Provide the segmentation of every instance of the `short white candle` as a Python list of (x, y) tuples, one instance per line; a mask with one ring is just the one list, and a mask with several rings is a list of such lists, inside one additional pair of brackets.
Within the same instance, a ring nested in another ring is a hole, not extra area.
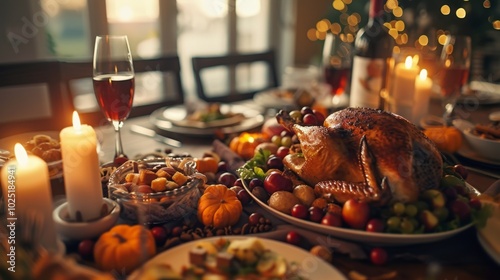
[(396, 109), (396, 113), (410, 120), (411, 120), (412, 116), (412, 103), (414, 99), (415, 85), (415, 80), (418, 75), (418, 66), (414, 64), (411, 56), (407, 56), (404, 63), (400, 63), (396, 65), (394, 78), (393, 85), (393, 91), (392, 93)]
[[(52, 195), (47, 163), (37, 156), (29, 155), (21, 144), (17, 143), (15, 146), (15, 154), (16, 158), (8, 161), (2, 168), (1, 176), (3, 195), (6, 209), (6, 219), (8, 230), (7, 236), (12, 236), (15, 243), (8, 242), (15, 247), (21, 242), (21, 235), (11, 234), (13, 228), (18, 234), (22, 226), (26, 227), (32, 225), (37, 225), (36, 230), (29, 232), (34, 238), (39, 245), (52, 252), (58, 252), (57, 240), (54, 221), (52, 217), (53, 208)], [(24, 227), (22, 231), (33, 230)]]
[(432, 85), (432, 81), (427, 75), (427, 69), (422, 69), (418, 77), (415, 82), (415, 97), (413, 111), (413, 123), (418, 125), (423, 117), (428, 113), (429, 101), (431, 93)]
[(65, 189), (68, 206), (68, 211), (71, 219), (78, 221), (89, 221), (94, 220), (100, 217), (101, 210), (103, 203), (103, 198), (99, 165), (99, 161), (96, 148), (97, 146), (97, 139), (96, 134), (93, 128), (87, 125), (81, 125), (78, 115), (75, 111), (73, 114), (73, 126), (64, 128), (60, 133), (61, 154), (62, 154)]

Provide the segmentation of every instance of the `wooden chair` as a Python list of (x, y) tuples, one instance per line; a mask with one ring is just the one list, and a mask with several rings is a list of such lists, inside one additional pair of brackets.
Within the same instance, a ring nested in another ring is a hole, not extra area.
[(39, 61), (37, 62), (31, 62), (0, 64), (0, 95), (3, 101), (0, 107), (0, 137), (10, 136), (15, 134), (38, 131), (59, 130), (67, 126), (71, 125), (72, 121), (71, 115), (73, 108), (69, 98), (61, 88), (60, 79), (60, 64), (56, 61)]
[[(182, 85), (179, 56), (173, 55), (150, 59), (138, 59), (134, 60), (135, 82), (135, 89), (134, 104), (129, 117), (135, 117), (149, 114), (156, 109), (167, 106), (179, 105), (184, 103), (184, 91)], [(88, 61), (84, 62), (71, 62), (67, 61), (62, 63), (62, 76), (66, 90), (76, 101), (75, 106), (78, 110), (78, 103), (80, 96), (84, 100), (90, 100), (94, 106), (85, 108), (79, 113), (82, 119), (87, 123), (93, 125), (102, 125), (107, 123), (107, 121), (102, 113), (96, 102), (92, 85), (92, 62)]]
[[(192, 57), (192, 65), (196, 88), (198, 97), (207, 102), (222, 102), (229, 103), (253, 98), (256, 93), (279, 85), (276, 68), (276, 61), (275, 54), (273, 50), (258, 53), (236, 54), (230, 54), (222, 56), (196, 57)], [(226, 90), (213, 93), (208, 91), (208, 84), (215, 82), (227, 81)], [(216, 69), (223, 69), (227, 72), (227, 77), (220, 77), (216, 78), (208, 76), (209, 71), (216, 71)], [(246, 73), (242, 75), (246, 80), (242, 81), (238, 72), (240, 68), (246, 70)], [(263, 71), (252, 71), (252, 67), (259, 67), (256, 65), (264, 65)], [(262, 83), (256, 86), (253, 85), (259, 78)], [(242, 84), (249, 84), (245, 89)]]

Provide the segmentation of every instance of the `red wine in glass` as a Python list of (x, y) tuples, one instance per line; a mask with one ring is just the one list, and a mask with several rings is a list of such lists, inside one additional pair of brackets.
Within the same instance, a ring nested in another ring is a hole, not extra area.
[(451, 67), (447, 68), (443, 68), (441, 71), (441, 75), (439, 83), (440, 85), (442, 94), (446, 98), (450, 97), (454, 94), (459, 95), (463, 86), (467, 83), (469, 74), (469, 69), (465, 67)]
[(325, 82), (330, 85), (331, 89), (331, 95), (339, 95), (343, 93), (346, 87), (349, 80), (351, 69), (349, 68), (339, 68), (331, 66), (324, 66), (324, 74)]
[(104, 75), (100, 75), (93, 78), (93, 83), (96, 97), (102, 111), (109, 121), (122, 121), (126, 119), (131, 111), (134, 93), (134, 75), (125, 75), (106, 74)]

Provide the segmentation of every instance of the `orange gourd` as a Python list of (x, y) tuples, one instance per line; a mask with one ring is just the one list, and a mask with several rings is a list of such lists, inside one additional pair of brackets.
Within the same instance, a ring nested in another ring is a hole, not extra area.
[(431, 127), (424, 130), (424, 134), (431, 140), (433, 141), (438, 149), (445, 152), (453, 153), (457, 151), (461, 146), (463, 141), (461, 132), (455, 127), (441, 126), (443, 127)]
[(238, 136), (234, 137), (231, 141), (229, 146), (231, 150), (236, 153), (244, 159), (247, 160), (251, 159), (254, 155), (255, 148), (261, 143), (265, 142), (265, 136), (261, 133), (253, 133), (243, 132)]
[(206, 188), (203, 195), (200, 198), (198, 204), (198, 218), (205, 226), (212, 226), (216, 228), (221, 228), (233, 225), (237, 223), (242, 213), (242, 204), (238, 199), (235, 192), (229, 189), (225, 185), (219, 184), (217, 185), (211, 185)]
[(150, 231), (141, 225), (117, 225), (101, 235), (95, 244), (94, 249), (94, 258), (95, 262), (99, 268), (105, 271), (113, 271), (129, 273), (138, 267), (143, 263), (156, 254), (156, 247), (154, 237)]

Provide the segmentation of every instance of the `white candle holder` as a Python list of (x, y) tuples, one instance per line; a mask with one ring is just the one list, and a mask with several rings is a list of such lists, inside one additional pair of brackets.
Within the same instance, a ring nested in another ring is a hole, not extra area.
[(119, 217), (120, 207), (118, 203), (113, 200), (107, 198), (103, 198), (103, 205), (105, 205), (106, 213), (99, 218), (93, 221), (79, 222), (70, 220), (68, 212), (68, 204), (66, 201), (57, 206), (53, 212), (53, 217), (55, 224), (56, 230), (63, 240), (80, 240), (93, 238), (98, 236), (108, 230), (115, 225)]

